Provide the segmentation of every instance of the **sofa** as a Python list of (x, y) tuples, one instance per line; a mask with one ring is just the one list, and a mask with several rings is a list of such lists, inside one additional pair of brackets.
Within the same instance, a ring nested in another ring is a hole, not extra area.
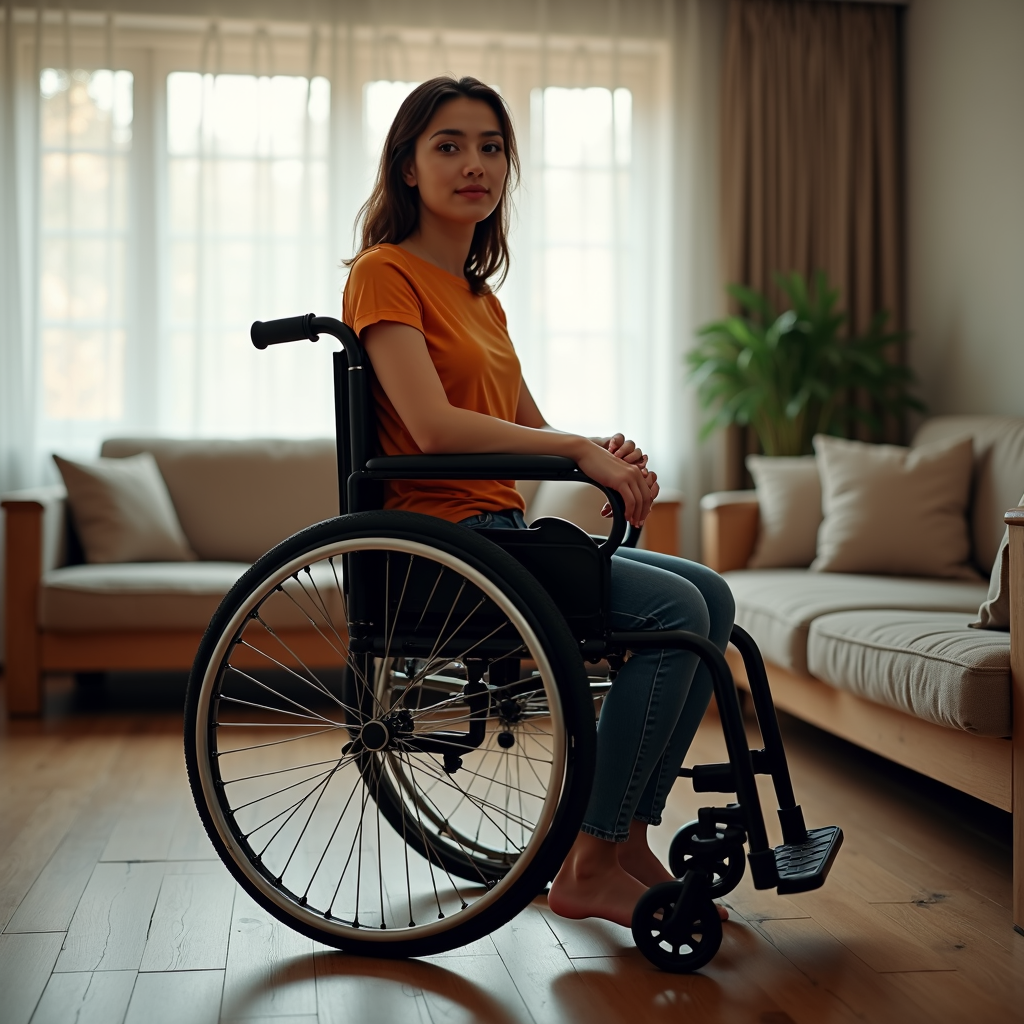
[[(1024, 595), (1024, 508), (1016, 508), (1024, 486), (1024, 419), (993, 416), (945, 416), (929, 419), (917, 430), (911, 448), (970, 437), (973, 445), (973, 477), (967, 511), (977, 580), (923, 578), (812, 571), (809, 567), (749, 568), (760, 528), (757, 491), (720, 492), (701, 499), (703, 560), (725, 576), (736, 598), (738, 624), (748, 630), (762, 649), (777, 708), (1013, 814), (1013, 923), (1024, 934)], [(1010, 631), (969, 628), (988, 592), (988, 579), (1007, 525), (1009, 538)], [(731, 664), (742, 686), (745, 679), (741, 661), (733, 656)]]
[[(8, 715), (24, 716), (40, 714), (43, 677), (48, 673), (91, 673), (115, 670), (186, 670), (190, 667), (203, 631), (227, 590), (260, 555), (295, 531), (338, 514), (337, 472), (334, 440), (189, 440), (125, 438), (104, 441), (100, 456), (117, 460), (151, 452), (195, 560), (86, 564), (63, 485), (9, 493), (1, 502), (6, 515), (5, 555), (6, 697)], [(593, 533), (602, 532), (602, 493), (585, 483), (521, 482), (529, 519), (553, 515), (568, 519)], [(666, 492), (655, 505), (641, 538), (641, 545), (672, 554), (678, 551), (681, 499)], [(290, 622), (287, 640), (297, 653), (315, 657), (320, 645), (317, 633), (301, 621)]]

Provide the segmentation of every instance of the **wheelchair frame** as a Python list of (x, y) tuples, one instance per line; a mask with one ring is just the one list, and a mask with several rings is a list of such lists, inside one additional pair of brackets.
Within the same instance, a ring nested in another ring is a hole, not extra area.
[[(750, 635), (736, 626), (731, 638), (744, 660), (763, 747), (749, 749), (738, 694), (725, 658), (706, 638), (684, 631), (621, 632), (607, 628), (607, 608), (583, 602), (578, 608), (565, 590), (558, 607), (572, 627), (582, 661), (607, 660), (614, 668), (630, 650), (675, 648), (697, 655), (710, 669), (729, 761), (679, 769), (699, 793), (735, 793), (735, 802), (700, 808), (697, 819), (676, 833), (670, 853), (671, 870), (682, 880), (653, 887), (637, 904), (632, 929), (640, 950), (659, 967), (673, 971), (694, 971), (714, 957), (723, 936), (712, 897), (725, 895), (743, 876), (745, 843), (754, 887), (792, 894), (822, 885), (842, 842), (842, 831), (836, 826), (808, 830), (794, 793), (783, 743), (762, 659)], [(372, 369), (355, 333), (338, 319), (308, 315), (252, 325), (252, 343), (258, 348), (298, 340), (317, 341), (322, 333), (340, 340), (343, 349), (333, 354), (340, 508), (342, 518), (380, 508), (380, 486), (388, 480), (493, 479), (576, 480), (598, 486), (607, 496), (615, 513), (607, 539), (592, 538), (557, 521), (546, 527), (557, 549), (561, 538), (607, 573), (612, 553), (621, 544), (635, 544), (639, 531), (627, 530), (621, 497), (585, 476), (571, 460), (554, 456), (482, 455), (378, 456), (371, 393)], [(481, 740), (484, 727), (469, 695), (470, 734), (443, 733), (432, 749), (444, 752), (445, 773), (460, 766), (459, 750)], [(757, 774), (769, 775), (773, 782), (784, 843), (774, 849), (770, 846), (755, 778)], [(527, 531), (480, 531), (482, 536), (507, 549), (544, 583), (543, 558), (530, 561), (529, 552), (516, 547)], [(359, 649), (361, 595), (354, 591), (346, 596), (352, 652)], [(193, 788), (209, 830), (202, 794), (193, 778)]]

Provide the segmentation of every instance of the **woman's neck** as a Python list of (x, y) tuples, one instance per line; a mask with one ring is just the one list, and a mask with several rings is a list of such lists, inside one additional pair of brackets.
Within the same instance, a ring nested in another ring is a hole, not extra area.
[(401, 247), (419, 257), (460, 278), (465, 278), (465, 265), (468, 258), (476, 225), (472, 223), (456, 222), (439, 218), (421, 205), (419, 224), (415, 231), (400, 243)]

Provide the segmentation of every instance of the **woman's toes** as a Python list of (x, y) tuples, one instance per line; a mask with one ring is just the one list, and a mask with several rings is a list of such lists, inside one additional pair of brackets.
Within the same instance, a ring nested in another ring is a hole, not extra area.
[(730, 917), (728, 909), (724, 906), (720, 904), (716, 904), (716, 906), (720, 920), (725, 921), (729, 920)]

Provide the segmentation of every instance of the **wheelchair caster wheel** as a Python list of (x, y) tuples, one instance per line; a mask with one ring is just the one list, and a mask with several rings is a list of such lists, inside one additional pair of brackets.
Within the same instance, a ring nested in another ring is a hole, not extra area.
[(676, 915), (676, 904), (684, 890), (683, 882), (661, 883), (647, 890), (635, 907), (632, 919), (632, 933), (637, 946), (646, 958), (659, 969), (675, 973), (694, 972), (709, 963), (720, 947), (723, 935), (718, 909), (707, 894), (706, 885), (691, 889), (687, 902)]
[[(710, 894), (713, 899), (721, 898), (731, 892), (738, 885), (744, 874), (746, 861), (743, 843), (729, 843), (715, 853), (712, 862), (703, 868), (709, 871), (711, 877)], [(671, 842), (669, 853), (669, 866), (673, 875), (680, 879), (687, 871), (697, 867), (690, 842), (697, 832), (698, 822), (692, 821), (680, 828)]]

